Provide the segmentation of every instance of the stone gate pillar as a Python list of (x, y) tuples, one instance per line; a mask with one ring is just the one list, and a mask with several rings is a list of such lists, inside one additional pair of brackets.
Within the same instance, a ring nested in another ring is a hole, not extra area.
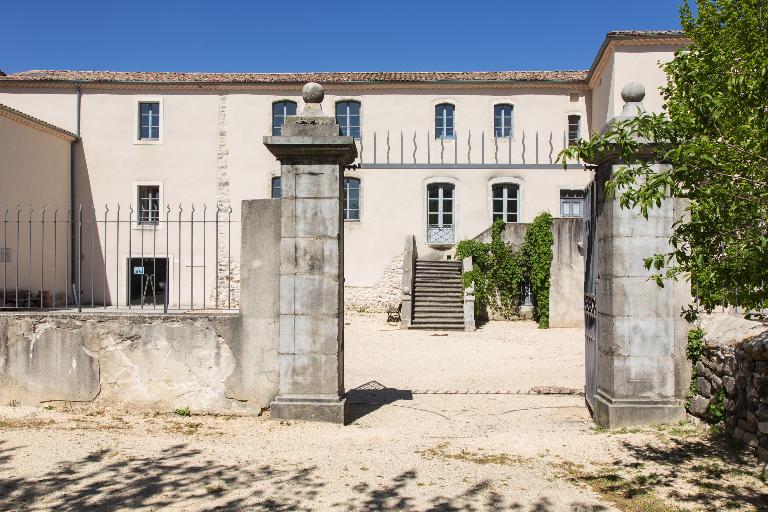
[(343, 229), (342, 208), (343, 166), (353, 162), (357, 154), (354, 139), (339, 136), (339, 127), (334, 118), (324, 114), (321, 107), (324, 93), (320, 84), (310, 83), (303, 87), (304, 110), (300, 114), (286, 119), (281, 136), (264, 137), (264, 144), (281, 163), (282, 205), (281, 219), (280, 312), (280, 340), (278, 352), (279, 379), (278, 394), (271, 405), (271, 417), (344, 423), (343, 340)]
[[(649, 279), (651, 272), (645, 268), (643, 259), (654, 254), (670, 252), (669, 240), (676, 215), (674, 199), (665, 199), (660, 207), (649, 210), (648, 219), (643, 218), (638, 209), (621, 208), (618, 198), (605, 198), (605, 184), (623, 163), (609, 152), (593, 163), (598, 164), (596, 178), (596, 252), (597, 262), (595, 279), (597, 318), (597, 390), (592, 407), (596, 423), (610, 428), (677, 421), (686, 418), (683, 402), (686, 387), (684, 337), (680, 339), (681, 308), (689, 300), (683, 283), (667, 283), (663, 289)], [(645, 91), (641, 84), (633, 83), (623, 87), (622, 96), (626, 103), (623, 112), (608, 125), (636, 116), (641, 109)]]

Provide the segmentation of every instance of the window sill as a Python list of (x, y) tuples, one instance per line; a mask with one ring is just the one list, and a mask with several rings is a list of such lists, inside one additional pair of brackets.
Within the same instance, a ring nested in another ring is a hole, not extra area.
[(132, 230), (149, 231), (155, 231), (163, 229), (164, 220), (155, 224), (139, 224), (135, 222), (132, 223)]
[(133, 141), (134, 146), (135, 145), (155, 145), (162, 144), (162, 140), (160, 139), (137, 139)]

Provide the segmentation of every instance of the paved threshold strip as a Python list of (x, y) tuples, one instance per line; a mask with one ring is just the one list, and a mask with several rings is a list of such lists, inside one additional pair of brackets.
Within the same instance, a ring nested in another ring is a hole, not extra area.
[(537, 395), (535, 396), (548, 395), (584, 396), (584, 392), (576, 389), (566, 388), (532, 388), (528, 390), (489, 391), (479, 390), (412, 390), (411, 393), (415, 395)]

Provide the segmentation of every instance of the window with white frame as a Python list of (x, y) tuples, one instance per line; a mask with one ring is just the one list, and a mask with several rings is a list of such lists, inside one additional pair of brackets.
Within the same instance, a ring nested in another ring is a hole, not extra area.
[(573, 145), (577, 143), (581, 137), (581, 115), (568, 115), (568, 142), (569, 146)]
[(273, 103), (272, 108), (272, 136), (280, 136), (282, 127), (287, 117), (287, 116), (296, 115), (297, 109), (297, 102), (285, 100), (283, 101), (278, 101)]
[(572, 217), (581, 218), (582, 216), (584, 193), (582, 190), (560, 190), (560, 213), (561, 217)]
[(356, 221), (360, 220), (360, 179), (346, 177), (348, 178), (344, 178), (344, 186), (343, 217), (345, 221)]
[(455, 120), (455, 108), (453, 104), (445, 103), (436, 105), (435, 110), (435, 139), (453, 139), (455, 136), (454, 124)]
[(513, 131), (513, 106), (509, 104), (499, 104), (494, 106), (494, 133), (495, 137), (510, 137)]
[(139, 121), (138, 140), (155, 141), (159, 140), (160, 132), (160, 102), (139, 102)]
[(160, 189), (159, 185), (137, 185), (137, 223), (140, 225), (158, 225), (160, 221)]
[(336, 121), (339, 125), (340, 129), (340, 135), (345, 136), (350, 136), (356, 139), (360, 139), (360, 116), (361, 104), (357, 101), (340, 101), (336, 103)]
[(271, 182), (271, 198), (282, 198), (282, 192), (281, 177), (277, 176), (278, 177), (272, 177)]
[(518, 222), (519, 212), (519, 185), (511, 183), (500, 183), (492, 185), (492, 221), (502, 220), (506, 223), (511, 223)]

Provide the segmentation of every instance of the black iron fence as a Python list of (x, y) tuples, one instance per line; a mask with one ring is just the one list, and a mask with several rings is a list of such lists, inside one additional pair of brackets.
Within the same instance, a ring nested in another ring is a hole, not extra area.
[(0, 239), (0, 310), (35, 309), (69, 309), (88, 310), (143, 309), (167, 312), (203, 309), (239, 309), (239, 257), (240, 237), (239, 220), (229, 205), (218, 205), (214, 208), (194, 205), (149, 209), (117, 205), (98, 210), (81, 206), (70, 208), (22, 206), (0, 210), (3, 219)]
[[(451, 137), (435, 137), (434, 131), (426, 130), (424, 132), (410, 131), (366, 131), (357, 139), (358, 159), (355, 165), (366, 168), (517, 168), (540, 167), (563, 168), (557, 159), (560, 152), (569, 145), (568, 132), (542, 131), (508, 131), (503, 137), (483, 131), (453, 131)], [(571, 165), (580, 165), (580, 161), (572, 161)]]

